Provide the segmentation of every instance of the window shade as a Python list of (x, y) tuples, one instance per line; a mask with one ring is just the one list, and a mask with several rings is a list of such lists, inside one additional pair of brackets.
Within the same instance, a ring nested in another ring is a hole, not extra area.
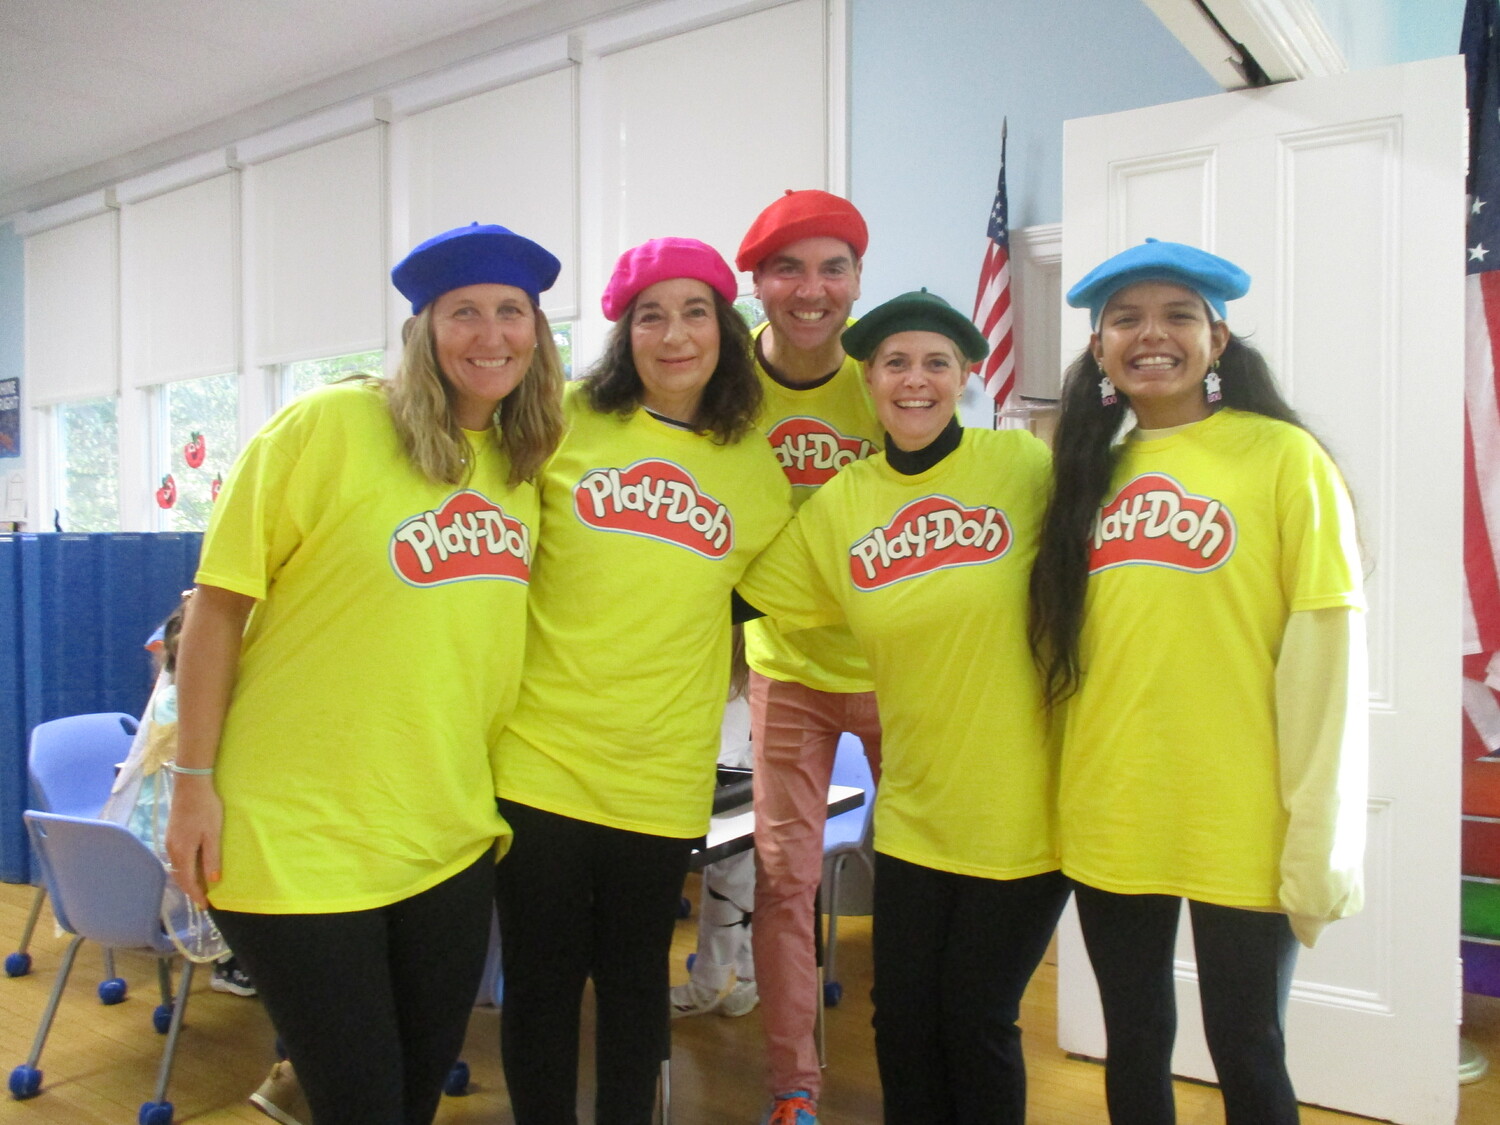
[[(577, 309), (577, 173), (575, 155), (574, 71), (568, 68), (479, 94), (407, 118), (407, 170), (410, 198), (410, 241), (412, 246), (442, 231), (473, 222), (499, 223), (542, 244), (564, 263), (555, 287), (541, 296), (548, 315), (573, 315)], [(409, 247), (392, 247), (394, 261), (409, 251)]]
[(827, 187), (824, 5), (818, 0), (802, 0), (608, 55), (601, 60), (604, 130), (602, 182), (618, 188), (605, 193), (602, 230), (615, 237), (615, 244), (598, 248), (606, 275), (618, 252), (647, 239), (671, 234), (707, 240), (731, 262), (741, 238), (756, 214), (785, 190)]
[(121, 211), (122, 332), (126, 383), (138, 387), (233, 371), (237, 368), (237, 210), (235, 173), (230, 173), (126, 206)]
[(34, 235), (25, 242), (25, 349), (29, 401), (37, 406), (117, 394), (120, 386), (118, 328), (119, 324), (118, 215), (114, 210)]
[(267, 365), (378, 348), (384, 344), (384, 313), (388, 278), (384, 234), (382, 125), (253, 165), (246, 170), (246, 251), (252, 295), (252, 355), (255, 365)]

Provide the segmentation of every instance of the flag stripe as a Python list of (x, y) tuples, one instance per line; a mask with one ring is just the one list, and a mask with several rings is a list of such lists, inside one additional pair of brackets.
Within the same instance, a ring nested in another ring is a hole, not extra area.
[(1466, 244), (1466, 321), (1463, 526), (1464, 536), (1464, 711), (1490, 751), (1500, 745), (1500, 706), (1494, 691), (1500, 680), (1500, 383), (1495, 376), (1500, 363), (1500, 44), (1495, 35), (1497, 6), (1493, 0), (1467, 0), (1461, 43), (1467, 69), (1470, 134), (1470, 203)]
[(1001, 160), (996, 192), (986, 228), (987, 240), (977, 286), (972, 320), (990, 345), (990, 354), (974, 368), (983, 381), (985, 392), (995, 401), (995, 412), (998, 416), (1014, 386), (1015, 360), (1014, 326), (1011, 305), (1011, 272), (1009, 267), (1005, 154), (1005, 130), (1003, 126)]

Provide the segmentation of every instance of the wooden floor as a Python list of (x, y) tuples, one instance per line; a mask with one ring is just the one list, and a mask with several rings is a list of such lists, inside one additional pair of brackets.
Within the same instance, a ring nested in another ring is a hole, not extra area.
[[(98, 950), (85, 946), (42, 1060), (43, 1094), (22, 1104), (0, 1098), (0, 1121), (6, 1124), (130, 1125), (153, 1086), (162, 1040), (150, 1028), (150, 1015), (156, 1000), (154, 966), (144, 958), (121, 956), (119, 969), (131, 984), (131, 998), (116, 1007), (101, 1007), (94, 995), (101, 964)], [(182, 1123), (267, 1123), (245, 1100), (272, 1062), (272, 1032), (258, 1002), (212, 992), (205, 981), (194, 990), (169, 1096)], [(759, 1013), (742, 1018), (699, 1017), (674, 1024), (674, 1119), (677, 1125), (751, 1125), (761, 1114)], [(879, 1088), (873, 1059), (869, 1001), (870, 963), (868, 918), (841, 923), (839, 961), (846, 1000), (828, 1015), (829, 1055), (821, 1117), (831, 1125), (872, 1125), (880, 1121)], [(1028, 992), (1022, 1016), (1030, 1074), (1029, 1118), (1032, 1125), (1079, 1125), (1104, 1121), (1101, 1067), (1065, 1057), (1055, 1044), (1055, 968), (1044, 964)], [(28, 977), (0, 980), (0, 1072), (25, 1060), (63, 945), (47, 917), (33, 946), (35, 969)], [(511, 1119), (498, 1061), (496, 1011), (478, 1008), (471, 1022), (465, 1058), (474, 1074), (470, 1096), (445, 1099), (437, 1121), (443, 1125), (502, 1125)], [(1469, 997), (1465, 1031), (1495, 1062), (1490, 1077), (1462, 1089), (1460, 1124), (1493, 1125), (1500, 1121), (1500, 1001)], [(1224, 1120), (1215, 1089), (1179, 1082), (1178, 1105), (1181, 1125), (1210, 1125)], [(0, 883), (0, 953), (10, 951), (21, 929), (31, 889)], [(694, 939), (694, 922), (679, 923), (673, 961), (679, 972)], [(1322, 1124), (1360, 1120), (1308, 1107), (1302, 1121)]]

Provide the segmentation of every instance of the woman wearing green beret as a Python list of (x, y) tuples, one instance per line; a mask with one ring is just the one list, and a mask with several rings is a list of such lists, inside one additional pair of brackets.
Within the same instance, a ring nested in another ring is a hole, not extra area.
[(842, 334), (845, 351), (865, 363), (866, 379), (887, 437), (884, 453), (848, 466), (814, 495), (740, 583), (742, 597), (787, 629), (846, 622), (868, 656), (885, 733), (882, 780), (875, 808), (874, 988), (876, 1045), (887, 1125), (1023, 1122), (1025, 1113), (1025, 1076), (1017, 1014), (1022, 993), (1047, 943), (1068, 892), (1058, 864), (1053, 819), (1054, 762), (1038, 678), (1025, 637), (1027, 584), (1046, 498), (1050, 460), (1044, 445), (1025, 431), (964, 430), (954, 414), (969, 369), (988, 349), (971, 322), (926, 290), (902, 295), (873, 310)]
[(1068, 373), (1055, 449), (1056, 483), (1034, 572), (1032, 632), (1051, 704), (1067, 701), (1059, 791), (1059, 823), (1064, 871), (1073, 879), (1083, 934), (1100, 989), (1108, 1042), (1106, 1086), (1111, 1120), (1120, 1125), (1168, 1125), (1175, 1120), (1170, 1064), (1176, 1025), (1174, 949), (1184, 899), (1191, 919), (1206, 1040), (1220, 1080), (1228, 1125), (1295, 1125), (1299, 1114), (1285, 1062), (1285, 1015), (1299, 940), (1311, 946), (1326, 923), (1359, 910), (1366, 809), (1366, 730), (1361, 569), (1350, 500), (1336, 465), (1280, 395), (1261, 355), (1229, 332), (1224, 304), (1246, 293), (1250, 278), (1231, 262), (1191, 246), (1149, 240), (1103, 262), (1068, 293), (1071, 305), (1090, 309), (1094, 334)]

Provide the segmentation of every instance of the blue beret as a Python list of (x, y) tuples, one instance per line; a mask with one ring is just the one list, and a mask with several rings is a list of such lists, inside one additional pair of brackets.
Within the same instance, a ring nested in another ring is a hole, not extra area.
[(1093, 269), (1067, 293), (1069, 306), (1090, 309), (1091, 326), (1097, 328), (1102, 311), (1112, 296), (1125, 287), (1141, 281), (1166, 281), (1192, 289), (1204, 298), (1221, 320), (1226, 317), (1225, 302), (1244, 296), (1250, 285), (1250, 276), (1228, 260), (1192, 246), (1148, 238), (1145, 242), (1115, 255)]
[(390, 271), (394, 285), (410, 302), (414, 315), (440, 295), (454, 289), (476, 284), (505, 284), (524, 290), (536, 302), (541, 292), (552, 287), (562, 267), (558, 259), (540, 245), (499, 225), (483, 225), (475, 223), (438, 234), (420, 244)]

